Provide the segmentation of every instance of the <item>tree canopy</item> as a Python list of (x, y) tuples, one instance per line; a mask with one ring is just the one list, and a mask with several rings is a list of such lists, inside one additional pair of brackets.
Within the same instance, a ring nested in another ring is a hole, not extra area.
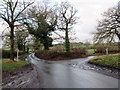
[[(49, 48), (52, 44), (53, 39), (49, 36), (51, 36), (51, 32), (55, 30), (56, 20), (56, 16), (54, 19), (53, 16), (56, 15), (51, 13), (54, 12), (50, 9), (47, 8), (49, 7), (37, 6), (39, 7), (33, 6), (34, 7), (30, 8), (27, 14), (28, 17), (30, 18), (29, 21), (25, 22), (24, 25), (25, 23), (30, 34), (34, 35), (34, 37), (35, 37), (44, 45), (44, 49), (46, 50), (50, 49)], [(52, 14), (52, 16), (51, 18), (50, 14)], [(52, 17), (52, 20), (51, 19)]]
[(18, 22), (24, 19), (26, 18), (21, 17), (22, 13), (32, 4), (34, 3), (32, 2), (26, 2), (28, 3), (24, 2), (19, 2), (19, 0), (13, 0), (15, 1), (11, 0), (3, 0), (1, 4), (1, 8), (0, 15), (3, 20), (7, 23), (10, 29), (10, 44), (11, 48), (10, 59), (14, 61), (14, 30)]
[(116, 40), (117, 38), (120, 42), (120, 15), (118, 7), (114, 7), (109, 9), (108, 10), (108, 11), (103, 13), (103, 18), (104, 16), (103, 20), (102, 20), (98, 22), (97, 31), (94, 35), (94, 38), (95, 42), (111, 42)]

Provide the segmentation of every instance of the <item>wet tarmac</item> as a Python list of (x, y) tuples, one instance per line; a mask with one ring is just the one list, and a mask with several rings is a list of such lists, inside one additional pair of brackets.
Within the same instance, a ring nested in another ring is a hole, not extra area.
[[(58, 61), (49, 61), (41, 60), (34, 56), (34, 54), (30, 54), (28, 58), (28, 61), (34, 65), (38, 73), (37, 73), (39, 77), (37, 78), (41, 78), (42, 88), (118, 88), (118, 79), (105, 75), (98, 73), (94, 71), (90, 71), (89, 69), (95, 69), (90, 67), (86, 65), (86, 62), (90, 60), (90, 59), (94, 57), (95, 56), (91, 56), (86, 58), (81, 58), (72, 60)], [(77, 68), (78, 67), (80, 68)]]

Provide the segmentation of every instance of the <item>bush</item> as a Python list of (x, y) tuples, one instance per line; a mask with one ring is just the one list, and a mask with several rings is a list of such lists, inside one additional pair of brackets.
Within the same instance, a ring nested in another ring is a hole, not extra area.
[(87, 50), (85, 49), (87, 48), (74, 48), (70, 50), (73, 52), (78, 53), (82, 55), (86, 55)]
[(45, 50), (39, 50), (35, 52), (35, 54), (38, 58), (48, 60), (60, 60), (71, 59), (78, 58), (86, 56), (86, 48), (78, 48), (80, 49), (76, 48), (78, 49), (75, 48), (70, 50), (72, 51), (68, 53), (63, 50), (59, 50), (53, 49), (54, 50), (49, 50), (43, 51)]
[[(10, 50), (1, 50), (0, 53), (2, 56), (2, 58), (10, 58)], [(27, 52), (20, 51), (19, 54), (20, 55), (25, 54)], [(14, 54), (15, 58), (17, 55), (17, 51), (15, 51)]]

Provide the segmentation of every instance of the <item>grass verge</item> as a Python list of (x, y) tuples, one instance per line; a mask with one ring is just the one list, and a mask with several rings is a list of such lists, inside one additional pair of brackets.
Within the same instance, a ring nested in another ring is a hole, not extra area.
[[(10, 73), (15, 71), (29, 64), (28, 62), (24, 61), (20, 61), (20, 60), (15, 62), (9, 59), (2, 59), (2, 64), (1, 63), (0, 65), (2, 65), (2, 71), (4, 73)], [(1, 60), (1, 59), (0, 58), (0, 60)]]
[(88, 62), (92, 64), (93, 64), (107, 67), (120, 69), (120, 54), (112, 54), (114, 55), (110, 54), (112, 55), (107, 55), (99, 56), (94, 58), (90, 61)]

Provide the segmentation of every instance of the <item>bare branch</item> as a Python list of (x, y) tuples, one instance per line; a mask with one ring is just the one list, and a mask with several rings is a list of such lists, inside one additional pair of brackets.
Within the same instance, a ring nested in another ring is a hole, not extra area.
[(13, 21), (17, 21), (15, 20), (19, 17), (20, 13), (21, 15), (23, 11), (32, 4), (35, 2), (31, 2), (33, 3), (30, 3), (23, 8), (17, 15), (14, 19)]
[(119, 33), (120, 27), (120, 21), (119, 23), (118, 18), (120, 18), (120, 14), (119, 16), (117, 12), (118, 12), (118, 9), (114, 7), (109, 9), (107, 10), (109, 11), (102, 13), (104, 14), (102, 14), (104, 18), (102, 19), (104, 20), (98, 21), (97, 32), (96, 34), (95, 32), (94, 39), (96, 42), (102, 42), (106, 41), (110, 42), (115, 41), (115, 40), (117, 36), (120, 41), (120, 31)]

